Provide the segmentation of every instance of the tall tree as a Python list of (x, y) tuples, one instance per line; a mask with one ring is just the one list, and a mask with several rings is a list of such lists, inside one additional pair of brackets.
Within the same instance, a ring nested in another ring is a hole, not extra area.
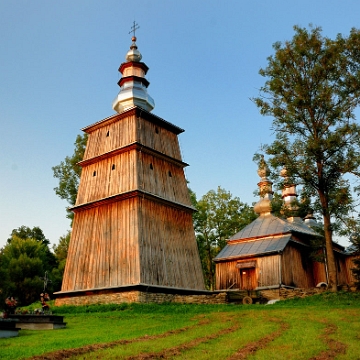
[(350, 178), (346, 175), (359, 176), (360, 156), (359, 146), (360, 128), (356, 121), (354, 112), (360, 101), (360, 31), (353, 28), (347, 38), (339, 34), (334, 40), (322, 36), (320, 27), (308, 29), (294, 26), (295, 34), (291, 40), (283, 43), (278, 42), (273, 45), (276, 54), (269, 57), (267, 67), (260, 70), (260, 74), (267, 79), (258, 98), (253, 99), (263, 115), (272, 116), (276, 139), (272, 144), (265, 147), (266, 153), (271, 156), (270, 163), (278, 173), (285, 164), (289, 174), (298, 184), (302, 184), (303, 190), (308, 196), (316, 199), (319, 206), (317, 210), (321, 213), (323, 221), (330, 290), (337, 291), (337, 276), (332, 244), (333, 234), (337, 220), (346, 215), (353, 206)]
[(10, 243), (13, 237), (17, 237), (24, 240), (27, 239), (35, 239), (35, 240), (44, 244), (48, 246), (50, 242), (45, 236), (41, 228), (36, 226), (32, 228), (30, 228), (26, 226), (20, 226), (19, 228), (15, 229), (13, 229), (11, 233), (10, 238), (7, 239), (7, 242)]
[[(77, 135), (75, 143), (74, 142), (75, 147), (74, 152), (72, 156), (66, 156), (64, 160), (58, 165), (52, 168), (53, 172), (53, 176), (59, 180), (59, 185), (56, 187), (54, 189), (57, 195), (62, 199), (67, 200), (71, 206), (75, 205), (78, 189), (81, 172), (81, 167), (77, 163), (83, 159), (87, 141), (87, 134), (85, 133), (81, 135)], [(67, 216), (68, 218), (73, 219), (73, 213), (68, 211)]]
[(246, 204), (242, 203), (238, 197), (233, 197), (231, 193), (220, 187), (215, 191), (211, 190), (207, 193), (197, 202), (194, 193), (192, 193), (192, 200), (195, 206), (198, 211), (194, 214), (194, 226), (206, 285), (209, 289), (213, 288), (215, 281), (215, 266), (212, 260), (226, 244), (226, 240), (244, 227), (256, 218), (256, 215), (251, 207)]
[(7, 243), (10, 245), (14, 238), (19, 239), (26, 240), (31, 239), (36, 241), (44, 245), (45, 257), (44, 261), (46, 261), (46, 267), (57, 267), (57, 261), (55, 255), (51, 251), (49, 247), (50, 242), (45, 236), (41, 228), (36, 226), (32, 228), (25, 226), (20, 226), (19, 228), (13, 229), (11, 233), (10, 238), (7, 239)]

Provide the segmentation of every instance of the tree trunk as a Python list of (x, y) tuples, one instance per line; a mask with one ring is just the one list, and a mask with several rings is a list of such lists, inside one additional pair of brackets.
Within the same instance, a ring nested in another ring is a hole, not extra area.
[(208, 250), (208, 267), (209, 281), (209, 285), (210, 289), (209, 290), (213, 291), (214, 285), (214, 276), (212, 264), (212, 258), (211, 249), (209, 245)]
[(326, 257), (326, 262), (328, 273), (328, 289), (333, 292), (337, 292), (337, 274), (335, 258), (333, 249), (332, 236), (332, 231), (330, 217), (326, 200), (324, 194), (319, 194), (323, 210), (324, 230), (325, 239)]

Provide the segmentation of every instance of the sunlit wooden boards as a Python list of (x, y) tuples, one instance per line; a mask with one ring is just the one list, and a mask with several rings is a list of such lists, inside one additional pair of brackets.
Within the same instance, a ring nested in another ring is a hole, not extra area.
[(204, 290), (204, 283), (192, 221), (193, 212), (183, 168), (188, 165), (182, 161), (177, 135), (184, 130), (138, 107), (134, 108), (102, 120), (83, 129), (88, 135), (88, 142), (83, 161), (81, 161), (82, 171), (76, 204), (72, 209), (75, 213), (72, 233), (61, 293), (106, 289), (141, 284), (199, 290)]

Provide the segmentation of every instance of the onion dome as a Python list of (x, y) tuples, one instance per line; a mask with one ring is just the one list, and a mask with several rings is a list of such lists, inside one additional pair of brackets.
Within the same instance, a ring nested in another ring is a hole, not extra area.
[(258, 183), (260, 195), (260, 200), (255, 204), (254, 209), (255, 212), (260, 215), (265, 215), (271, 213), (271, 204), (273, 192), (272, 189), (272, 182), (266, 177), (270, 175), (270, 171), (265, 161), (263, 155), (259, 165), (259, 168), (257, 172), (261, 179), (259, 183)]
[(320, 225), (317, 222), (315, 217), (314, 217), (312, 209), (309, 209), (309, 211), (307, 215), (305, 216), (304, 220), (305, 224), (306, 224), (311, 227), (317, 227)]
[(149, 111), (151, 111), (155, 106), (154, 101), (147, 91), (147, 87), (149, 86), (149, 81), (144, 77), (149, 69), (145, 63), (141, 62), (142, 56), (136, 45), (136, 37), (132, 36), (132, 44), (129, 51), (127, 53), (125, 58), (127, 62), (120, 64), (119, 71), (122, 75), (122, 76), (118, 83), (120, 90), (117, 96), (113, 102), (113, 108), (116, 112), (120, 113), (132, 107), (137, 106)]
[(136, 39), (137, 39), (134, 35), (132, 38), (132, 44), (130, 47), (130, 49), (126, 55), (125, 59), (126, 59), (127, 62), (140, 62), (142, 58), (142, 56), (138, 49), (136, 43)]
[(287, 170), (285, 166), (281, 171), (280, 174), (284, 179), (284, 183), (282, 191), (282, 197), (284, 205), (287, 209), (294, 213), (294, 215), (299, 208), (296, 204), (297, 198), (298, 196), (296, 190), (296, 184), (293, 183), (290, 178), (289, 178)]

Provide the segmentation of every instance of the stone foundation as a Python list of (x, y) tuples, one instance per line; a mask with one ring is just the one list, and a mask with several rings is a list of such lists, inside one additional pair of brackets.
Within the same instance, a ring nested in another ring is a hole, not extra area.
[(130, 290), (130, 289), (126, 291), (107, 290), (105, 291), (91, 291), (79, 292), (72, 294), (60, 293), (59, 292), (55, 301), (55, 306), (68, 305), (73, 305), (108, 304), (133, 303), (177, 303), (200, 304), (225, 304), (227, 301), (226, 292), (217, 293), (202, 291), (203, 292), (189, 291), (177, 292), (171, 289), (156, 289), (156, 291), (152, 291)]
[(266, 299), (269, 300), (280, 299), (282, 300), (294, 298), (303, 298), (305, 297), (314, 295), (324, 291), (320, 288), (302, 289), (298, 288), (290, 289), (284, 288), (280, 288), (278, 289), (273, 289), (265, 290), (261, 291), (261, 296)]

